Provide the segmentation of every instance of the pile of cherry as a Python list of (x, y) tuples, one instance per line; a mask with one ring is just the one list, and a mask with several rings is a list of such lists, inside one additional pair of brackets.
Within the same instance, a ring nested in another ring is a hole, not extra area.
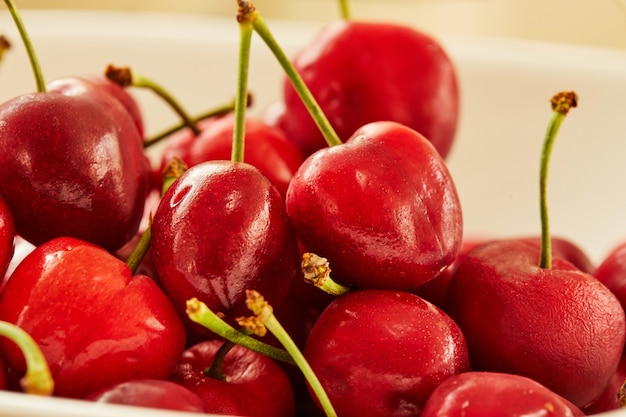
[[(626, 368), (623, 354), (626, 331), (626, 248), (619, 247), (596, 267), (573, 242), (544, 234), (503, 240), (464, 240), (461, 204), (445, 160), (455, 138), (460, 94), (453, 63), (436, 40), (412, 28), (390, 23), (343, 19), (328, 25), (288, 63), (310, 93), (309, 102), (291, 75), (285, 78), (282, 98), (259, 117), (247, 116), (241, 93), (233, 107), (210, 117), (186, 118), (181, 128), (163, 137), (162, 165), (152, 167), (140, 109), (132, 96), (133, 76), (76, 75), (46, 83), (36, 74), (38, 90), (0, 104), (0, 269), (6, 271), (0, 287), (0, 324), (12, 324), (26, 333), (42, 353), (53, 380), (52, 396), (217, 414), (249, 416), (505, 416), (538, 415), (575, 416), (619, 409)], [(23, 392), (31, 353), (13, 340), (0, 336), (0, 389)], [(306, 380), (275, 326), (279, 322), (302, 353), (315, 378)], [(267, 27), (249, 2), (239, 1), (240, 22), (262, 33)], [(559, 105), (575, 106), (576, 94), (554, 96), (555, 125), (567, 114)], [(203, 314), (222, 327), (203, 326)], [(246, 138), (236, 148), (234, 137)], [(324, 395), (311, 386), (317, 381)]]

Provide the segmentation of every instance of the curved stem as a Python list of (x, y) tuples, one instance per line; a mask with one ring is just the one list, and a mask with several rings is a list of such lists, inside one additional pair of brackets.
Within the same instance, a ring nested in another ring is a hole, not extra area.
[[(201, 114), (194, 116), (192, 120), (196, 126), (199, 121), (206, 119), (225, 115), (233, 111), (235, 107), (235, 99), (229, 102)], [(144, 140), (144, 149), (151, 147), (172, 134), (188, 126), (185, 122), (181, 122), (157, 134), (151, 138)], [(248, 94), (247, 98), (249, 107), (250, 97)]]
[(240, 34), (239, 57), (238, 63), (237, 92), (235, 102), (235, 118), (231, 156), (232, 162), (243, 162), (244, 158), (245, 140), (245, 124), (249, 66), (250, 56), (251, 40), (253, 32), (253, 28), (251, 22), (245, 20), (239, 20)]
[(552, 266), (552, 252), (547, 200), (547, 179), (549, 163), (555, 139), (562, 123), (570, 109), (577, 106), (577, 95), (573, 92), (561, 92), (552, 97), (551, 102), (553, 110), (553, 114), (548, 126), (541, 155), (540, 168), (540, 207), (541, 227), (542, 231), (541, 238), (541, 248), (539, 266), (541, 268), (550, 269)]
[(311, 115), (323, 136), (329, 146), (333, 146), (343, 144), (317, 102), (299, 74), (290, 61), (270, 31), (262, 17), (249, 1), (239, 0), (238, 2), (240, 10), (245, 10), (248, 20), (252, 23), (254, 30), (262, 39), (269, 48), (281, 66), (297, 92), (305, 106)]
[(226, 381), (226, 377), (223, 371), (223, 366), (225, 357), (236, 344), (232, 342), (227, 340), (220, 347), (216, 353), (214, 358), (209, 367), (204, 370), (204, 375), (209, 377), (215, 379), (222, 381)]
[(30, 335), (18, 326), (4, 321), (0, 321), (0, 336), (4, 336), (17, 344), (24, 356), (26, 363), (27, 370), (25, 375), (20, 382), (25, 393), (43, 395), (51, 395), (54, 389), (54, 383), (46, 360), (38, 345)]
[(286, 363), (295, 364), (289, 353), (282, 349), (277, 348), (253, 338), (239, 331), (231, 326), (223, 320), (215, 313), (209, 309), (207, 305), (196, 298), (193, 298), (187, 301), (186, 310), (188, 317), (193, 321), (203, 326), (224, 339), (243, 346), (251, 350), (265, 355), (269, 357)]
[[(318, 400), (327, 417), (336, 417), (337, 415), (333, 407), (327, 394), (318, 378), (302, 353), (293, 340), (274, 315), (272, 307), (266, 301), (261, 294), (253, 290), (246, 290), (247, 297), (246, 302), (248, 308), (253, 312), (254, 317), (241, 318), (239, 322), (245, 326), (250, 325), (254, 329), (258, 329), (264, 326), (274, 335), (293, 359), (301, 371)], [(266, 330), (262, 329), (261, 335)]]
[(38, 92), (46, 92), (46, 86), (42, 71), (31, 40), (26, 30), (26, 28), (16, 7), (12, 0), (5, 0), (5, 3), (19, 32), (28, 55), (36, 82)]
[(183, 108), (181, 104), (164, 88), (153, 80), (139, 74), (134, 73), (127, 67), (122, 68), (110, 65), (105, 69), (105, 76), (109, 79), (124, 87), (131, 86), (139, 88), (145, 88), (151, 90), (165, 101), (181, 118), (187, 127), (193, 131), (195, 135), (199, 135), (200, 131), (197, 125)]

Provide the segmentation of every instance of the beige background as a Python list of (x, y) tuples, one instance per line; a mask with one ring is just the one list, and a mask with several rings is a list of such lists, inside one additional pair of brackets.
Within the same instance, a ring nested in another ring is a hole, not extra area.
[[(513, 37), (609, 47), (626, 48), (626, 0), (351, 0), (353, 18), (381, 18), (414, 24), (428, 31), (454, 33), (467, 33)], [(162, 11), (173, 12), (219, 14), (223, 15), (234, 14), (237, 5), (234, 0), (15, 0), (19, 8), (89, 8)], [(265, 18), (316, 20), (328, 20), (338, 16), (337, 0), (255, 0), (255, 5)]]

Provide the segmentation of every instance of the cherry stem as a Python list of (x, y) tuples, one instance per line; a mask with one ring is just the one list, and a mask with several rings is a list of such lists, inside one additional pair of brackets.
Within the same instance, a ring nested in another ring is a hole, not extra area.
[(351, 17), (350, 7), (349, 0), (339, 0), (340, 14), (341, 18), (345, 20), (349, 20)]
[(305, 281), (321, 289), (331, 295), (339, 296), (348, 293), (351, 289), (350, 287), (342, 285), (333, 280), (330, 276), (331, 271), (328, 260), (315, 254), (307, 252), (303, 254), (302, 258), (301, 267)]
[(105, 71), (105, 76), (123, 87), (132, 86), (132, 87), (149, 89), (164, 100), (181, 118), (187, 127), (193, 131), (195, 135), (199, 135), (200, 131), (196, 123), (183, 108), (181, 104), (164, 88), (154, 81), (142, 75), (134, 73), (129, 67), (116, 67), (110, 64)]
[(44, 395), (51, 395), (54, 389), (54, 383), (46, 360), (38, 345), (28, 333), (16, 325), (4, 321), (0, 321), (0, 335), (5, 337), (17, 344), (24, 356), (27, 368), (25, 376), (21, 379), (20, 383), (24, 392), (31, 394)]
[(325, 390), (304, 356), (288, 333), (283, 327), (273, 313), (273, 309), (267, 302), (259, 292), (252, 290), (246, 290), (247, 297), (246, 304), (253, 313), (254, 317), (245, 317), (238, 319), (239, 324), (250, 329), (260, 335), (265, 334), (265, 328), (271, 332), (291, 356), (303, 374), (319, 402), (327, 417), (336, 417), (337, 415)]
[(278, 43), (269, 29), (262, 17), (250, 1), (242, 0), (238, 0), (239, 9), (238, 21), (246, 20), (252, 24), (254, 30), (262, 39), (269, 48), (283, 69), (307, 109), (312, 117), (329, 146), (333, 146), (342, 144), (342, 142), (307, 86)]
[(245, 142), (245, 128), (246, 106), (248, 90), (248, 81), (251, 41), (253, 30), (252, 23), (244, 19), (239, 19), (243, 14), (239, 13), (237, 14), (240, 31), (240, 38), (238, 64), (237, 87), (237, 92), (235, 100), (235, 118), (231, 156), (231, 161), (236, 162), (243, 162), (244, 158)]
[[(231, 100), (231, 101), (200, 114), (193, 117), (192, 120), (196, 126), (199, 121), (210, 118), (223, 116), (232, 112), (235, 108), (235, 99)], [(144, 140), (144, 148), (146, 149), (158, 143), (172, 134), (188, 126), (185, 122), (181, 122), (155, 135), (151, 138)], [(246, 106), (249, 107), (252, 102), (252, 97), (249, 93), (246, 98)]]
[(552, 265), (552, 257), (551, 240), (549, 224), (547, 198), (547, 179), (549, 162), (555, 139), (562, 123), (571, 108), (576, 107), (578, 99), (576, 93), (572, 91), (566, 92), (559, 92), (551, 98), (551, 105), (553, 110), (553, 114), (548, 126), (541, 155), (540, 170), (540, 211), (542, 235), (541, 236), (541, 248), (539, 266), (540, 268), (551, 269)]
[(223, 366), (225, 357), (236, 344), (232, 342), (227, 340), (221, 345), (216, 354), (210, 366), (204, 370), (203, 374), (208, 377), (222, 381), (226, 381), (226, 377), (223, 371)]
[(275, 347), (251, 337), (244, 333), (236, 329), (227, 323), (215, 313), (209, 309), (207, 305), (194, 297), (186, 302), (186, 313), (191, 320), (201, 325), (221, 337), (229, 341), (240, 345), (246, 348), (269, 357), (276, 360), (295, 365), (295, 363), (291, 356), (287, 351)]
[[(151, 245), (151, 234), (152, 214), (150, 214), (149, 222), (148, 226), (142, 235), (139, 241), (126, 261), (126, 263), (130, 269), (133, 276), (141, 263)], [(161, 193), (162, 196), (167, 191), (177, 178), (178, 178), (186, 171), (187, 166), (180, 158), (174, 157), (166, 166), (163, 172), (163, 183)]]
[(5, 0), (6, 5), (19, 32), (28, 55), (36, 83), (38, 92), (46, 92), (46, 85), (40, 65), (31, 40), (26, 30), (26, 28), (21, 18), (19, 11), (12, 0)]

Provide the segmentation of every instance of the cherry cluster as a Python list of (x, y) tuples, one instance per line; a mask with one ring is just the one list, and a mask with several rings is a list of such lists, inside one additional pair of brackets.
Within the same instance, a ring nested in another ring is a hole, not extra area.
[[(578, 101), (575, 92), (557, 93), (552, 99), (553, 113), (541, 158), (542, 235), (490, 240), (464, 238), (461, 202), (445, 160), (456, 134), (460, 90), (453, 62), (435, 39), (408, 26), (385, 22), (366, 22), (345, 18), (328, 25), (293, 58), (285, 57), (253, 3), (239, 0), (237, 17), (241, 30), (240, 73), (235, 101), (206, 115), (191, 118), (165, 89), (126, 68), (110, 67), (101, 75), (75, 75), (45, 83), (25, 30), (21, 32), (33, 66), (38, 89), (0, 104), (0, 271), (0, 369), (0, 389), (101, 402), (224, 415), (288, 417), (301, 416), (580, 416), (619, 408), (626, 369), (623, 353), (626, 335), (626, 246), (617, 248), (597, 267), (575, 243), (549, 234), (545, 188), (549, 155), (561, 122)], [(247, 114), (252, 95), (247, 91), (247, 55), (254, 32), (261, 36), (286, 71), (281, 98), (258, 117)], [(141, 111), (130, 90), (150, 87), (180, 114), (182, 123), (156, 138), (146, 138)], [(22, 22), (11, 0), (4, 0), (19, 26)], [(155, 165), (151, 144), (162, 143)]]

